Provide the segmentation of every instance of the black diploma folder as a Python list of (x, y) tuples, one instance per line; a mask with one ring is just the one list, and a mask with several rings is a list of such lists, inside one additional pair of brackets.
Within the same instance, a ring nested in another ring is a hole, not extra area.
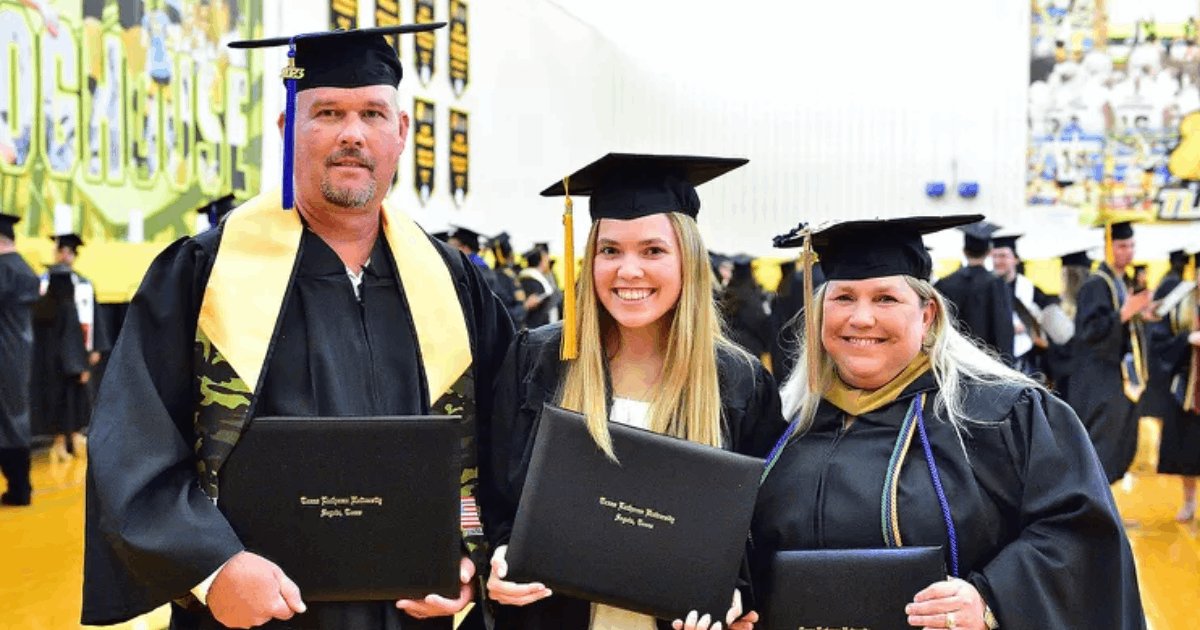
[(762, 460), (615, 423), (608, 424), (618, 464), (613, 462), (593, 443), (582, 415), (548, 405), (543, 409), (507, 555), (509, 581), (542, 583), (561, 594), (619, 607), (665, 619), (683, 618), (693, 608), (723, 621), (730, 604), (743, 556), (763, 464)]
[(255, 418), (242, 434), (220, 472), (218, 505), (247, 550), (271, 559), (296, 582), (306, 600), (323, 601), (391, 600), (437, 594), (455, 598), (459, 592), (462, 443), (467, 431), (464, 420), (453, 416), (421, 417)]
[(946, 578), (942, 547), (902, 547), (876, 549), (833, 549), (777, 552), (773, 561), (764, 621), (759, 627), (767, 630), (830, 629), (911, 630), (904, 608), (920, 590)]

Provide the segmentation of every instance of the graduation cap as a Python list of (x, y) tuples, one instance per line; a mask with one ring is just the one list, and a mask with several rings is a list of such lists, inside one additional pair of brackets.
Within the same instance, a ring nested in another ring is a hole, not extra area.
[(1177, 249), (1168, 253), (1169, 262), (1170, 266), (1175, 267), (1183, 266), (1188, 262), (1189, 256), (1188, 252), (1183, 249)]
[(993, 247), (993, 234), (999, 230), (1001, 226), (985, 221), (980, 221), (957, 228), (964, 233), (964, 250), (974, 256), (982, 256)]
[(447, 238), (452, 238), (468, 246), (474, 252), (479, 252), (481, 236), (478, 232), (464, 226), (450, 225), (451, 229)]
[(446, 25), (443, 21), (362, 29), (341, 30), (298, 34), (293, 36), (230, 42), (229, 47), (237, 49), (288, 46), (288, 63), (281, 74), (287, 90), (284, 137), (282, 198), (284, 209), (291, 209), (294, 205), (292, 182), (294, 161), (295, 109), (296, 94), (301, 91), (317, 87), (356, 88), (377, 85), (399, 86), (403, 71), (396, 52), (384, 35), (433, 31)]
[(1110, 267), (1113, 263), (1113, 251), (1112, 247), (1113, 241), (1130, 239), (1134, 237), (1133, 223), (1136, 219), (1126, 216), (1130, 213), (1119, 214), (1115, 213), (1108, 216), (1101, 214), (1094, 223), (1095, 227), (1104, 227), (1104, 253), (1105, 261)]
[(9, 239), (15, 239), (15, 224), (21, 221), (21, 217), (4, 213), (0, 213), (0, 235), (7, 237)]
[[(700, 209), (700, 201), (696, 187), (748, 163), (749, 159), (702, 156), (609, 153), (543, 190), (541, 196), (564, 196), (564, 215), (565, 261), (574, 262), (573, 195), (590, 197), (589, 214), (593, 222), (603, 219), (630, 220), (661, 213), (677, 212), (695, 219)], [(564, 328), (561, 358), (569, 360), (578, 357), (574, 287), (575, 271), (573, 263), (565, 267), (563, 322)]]
[(506, 232), (502, 232), (488, 239), (486, 244), (489, 249), (491, 249), (499, 264), (506, 264), (511, 261), (513, 252), (510, 239), (510, 235)]
[(1023, 233), (1006, 230), (1000, 230), (993, 235), (992, 240), (992, 245), (993, 249), (1005, 248), (1010, 249), (1014, 257), (1019, 257), (1017, 251), (1016, 242), (1024, 236)]
[(810, 239), (812, 248), (819, 257), (827, 280), (856, 280), (897, 275), (907, 275), (922, 279), (928, 278), (932, 270), (932, 261), (922, 239), (923, 235), (980, 221), (983, 215), (973, 215), (922, 216), (887, 219), (832, 221), (813, 227), (803, 224), (789, 232), (775, 237), (774, 243), (777, 248), (801, 247)]
[(78, 248), (86, 244), (79, 235), (74, 233), (69, 233), (51, 236), (50, 239), (55, 241), (57, 249), (69, 248), (73, 253), (77, 253)]
[[(817, 309), (812, 307), (813, 289), (813, 266), (818, 255), (827, 281), (858, 280), (901, 275), (927, 280), (932, 271), (932, 260), (923, 242), (923, 235), (982, 221), (982, 214), (943, 216), (920, 216), (869, 220), (829, 221), (815, 227), (802, 223), (792, 230), (774, 238), (774, 246), (780, 248), (803, 247), (801, 258), (804, 268), (804, 290), (806, 331), (817, 331)], [(808, 390), (815, 393), (817, 387), (816, 378), (819, 359), (819, 334), (804, 334), (808, 363)]]
[(208, 220), (210, 228), (216, 226), (220, 223), (221, 219), (236, 207), (236, 201), (233, 193), (230, 193), (197, 208), (195, 212), (205, 215)]

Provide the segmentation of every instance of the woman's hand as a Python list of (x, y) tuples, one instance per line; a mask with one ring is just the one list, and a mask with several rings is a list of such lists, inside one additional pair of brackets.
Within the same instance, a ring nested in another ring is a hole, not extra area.
[(985, 604), (979, 592), (968, 582), (955, 578), (950, 578), (944, 581), (936, 582), (915, 595), (914, 601), (906, 606), (905, 611), (908, 616), (908, 623), (912, 626), (926, 628), (940, 628), (970, 630), (988, 630), (984, 621)]
[(530, 583), (526, 584), (507, 581), (503, 579), (507, 574), (508, 566), (506, 560), (507, 545), (502, 545), (495, 550), (491, 562), (491, 572), (487, 583), (488, 597), (502, 604), (518, 606), (527, 605), (552, 595), (552, 591), (543, 584), (539, 583)]
[(1195, 346), (1200, 346), (1200, 331), (1193, 331), (1188, 334), (1187, 340), (1190, 345)]
[(462, 611), (471, 601), (474, 595), (473, 579), (475, 571), (474, 564), (469, 558), (463, 557), (460, 564), (460, 590), (459, 597), (453, 600), (434, 594), (428, 595), (422, 599), (414, 600), (402, 599), (395, 602), (395, 606), (414, 618), (421, 619), (453, 615)]
[(701, 616), (694, 610), (688, 613), (686, 619), (676, 619), (672, 624), (673, 630), (719, 630), (723, 627), (728, 627), (731, 630), (752, 630), (754, 623), (758, 621), (757, 612), (751, 611), (743, 615), (743, 609), (740, 592), (735, 589), (730, 608), (727, 612), (725, 626), (719, 621), (712, 620), (708, 614)]

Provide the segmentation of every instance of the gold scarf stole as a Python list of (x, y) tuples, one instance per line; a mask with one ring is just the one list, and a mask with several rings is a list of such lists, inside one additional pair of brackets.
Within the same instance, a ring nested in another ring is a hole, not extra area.
[(881, 408), (897, 399), (904, 390), (930, 369), (931, 363), (928, 354), (921, 352), (890, 382), (875, 390), (867, 390), (857, 389), (845, 384), (836, 374), (823, 396), (826, 400), (852, 417), (857, 417)]
[[(1126, 364), (1123, 356), (1121, 360), (1121, 370), (1124, 394), (1132, 402), (1137, 403), (1145, 389), (1148, 377), (1147, 359), (1143, 350), (1144, 339), (1142, 322), (1136, 314), (1127, 324), (1133, 362), (1132, 366)], [(1098, 274), (1108, 285), (1112, 299), (1114, 309), (1118, 317), (1123, 302), (1119, 297), (1118, 288), (1114, 282), (1125, 280), (1117, 280), (1114, 276), (1114, 272), (1106, 265), (1102, 265), (1098, 270)]]
[[(297, 212), (282, 210), (278, 191), (255, 197), (229, 215), (200, 309), (198, 328), (255, 395), (258, 390), (293, 276), (304, 227)], [(472, 364), (469, 335), (453, 277), (435, 245), (410, 218), (383, 203), (382, 228), (403, 284), (415, 329), (431, 404), (454, 385)]]

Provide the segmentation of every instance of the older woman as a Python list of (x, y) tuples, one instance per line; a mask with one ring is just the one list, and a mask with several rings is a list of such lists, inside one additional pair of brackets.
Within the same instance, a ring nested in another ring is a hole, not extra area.
[[(725, 338), (712, 296), (712, 274), (695, 218), (701, 204), (694, 187), (746, 162), (732, 159), (611, 154), (569, 177), (570, 192), (591, 196), (591, 225), (579, 283), (577, 330), (559, 323), (522, 333), (512, 345), (497, 384), (493, 424), (483, 437), (489, 457), (483, 470), (485, 526), (496, 550), (488, 583), (489, 598), (507, 606), (497, 611), (498, 627), (526, 630), (652, 630), (656, 628), (749, 628), (757, 616), (743, 613), (740, 592), (724, 619), (693, 615), (670, 624), (640, 614), (551, 593), (545, 585), (507, 582), (506, 549), (523, 488), (544, 402), (583, 412), (596, 446), (612, 455), (609, 422), (622, 423), (763, 458), (784, 429), (775, 382), (759, 361)], [(578, 358), (560, 359), (560, 344), (577, 341)], [(561, 184), (542, 194), (565, 194)]]
[(782, 389), (784, 412), (792, 425), (770, 458), (756, 508), (751, 555), (759, 594), (765, 592), (769, 577), (764, 569), (779, 550), (943, 546), (949, 577), (915, 592), (904, 611), (911, 627), (977, 629), (994, 628), (1144, 628), (1144, 623), (1130, 548), (1097, 457), (1078, 418), (1062, 401), (974, 346), (956, 331), (943, 299), (926, 280), (932, 266), (921, 235), (979, 219), (972, 215), (845, 222), (811, 231), (799, 228), (776, 242), (791, 247), (809, 237), (829, 280), (813, 297), (808, 339), (792, 376)]

